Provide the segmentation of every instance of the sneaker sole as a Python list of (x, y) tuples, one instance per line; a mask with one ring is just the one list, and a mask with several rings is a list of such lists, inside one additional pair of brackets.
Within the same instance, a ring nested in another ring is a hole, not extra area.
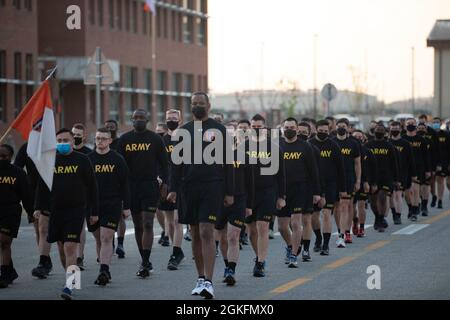
[(224, 281), (225, 282), (227, 286), (234, 286), (236, 282), (236, 279), (235, 281), (234, 277), (229, 276), (225, 278)]
[(96, 284), (100, 286), (106, 286), (109, 281), (109, 278), (105, 275), (100, 275), (97, 279), (95, 284)]
[(313, 260), (310, 258), (302, 258), (302, 261), (305, 262), (310, 262)]
[(200, 296), (204, 297), (205, 299), (209, 300), (215, 298), (213, 297), (215, 296), (210, 293), (205, 289), (203, 289), (200, 294)]
[(263, 274), (255, 274), (254, 272), (253, 276), (259, 278), (265, 277), (265, 275)]
[(61, 296), (62, 299), (65, 300), (72, 300), (72, 296), (68, 294), (64, 293), (62, 293)]
[(178, 266), (174, 265), (168, 265), (168, 270), (174, 271), (178, 270)]
[(289, 268), (298, 268), (298, 265), (293, 264), (289, 264), (288, 267)]
[(322, 251), (320, 254), (322, 256), (328, 256), (329, 254), (330, 253), (326, 253)]
[(46, 279), (47, 277), (48, 276), (40, 273), (34, 272), (32, 272), (32, 276), (37, 277), (39, 279)]

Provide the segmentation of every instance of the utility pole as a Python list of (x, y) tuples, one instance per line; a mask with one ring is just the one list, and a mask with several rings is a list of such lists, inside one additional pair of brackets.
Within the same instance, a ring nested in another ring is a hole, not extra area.
[(416, 48), (412, 47), (412, 84), (411, 99), (412, 113), (415, 114), (415, 49)]
[(314, 89), (313, 111), (314, 119), (318, 118), (317, 117), (317, 42), (318, 36), (316, 33), (314, 36), (314, 69), (313, 74), (314, 82), (313, 87), (314, 85), (313, 91)]

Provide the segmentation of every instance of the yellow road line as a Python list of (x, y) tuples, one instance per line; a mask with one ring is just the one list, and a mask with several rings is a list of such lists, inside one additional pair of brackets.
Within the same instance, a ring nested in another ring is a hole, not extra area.
[(299, 278), (287, 283), (279, 287), (272, 290), (271, 293), (280, 294), (288, 291), (296, 287), (304, 284), (312, 280), (311, 278), (307, 278), (301, 277), (303, 278)]
[(450, 216), (450, 210), (441, 213), (436, 216), (430, 218), (420, 223), (429, 224), (430, 224), (435, 222), (448, 216)]

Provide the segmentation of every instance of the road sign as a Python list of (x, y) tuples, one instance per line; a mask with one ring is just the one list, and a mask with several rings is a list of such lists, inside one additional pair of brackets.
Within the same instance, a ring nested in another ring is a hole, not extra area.
[(337, 95), (337, 90), (335, 86), (333, 84), (329, 83), (323, 87), (323, 88), (321, 92), (322, 97), (329, 102), (335, 99)]
[(97, 85), (97, 76), (98, 78), (97, 64), (100, 63), (101, 65), (100, 71), (101, 81), (101, 85), (114, 85), (114, 74), (112, 69), (104, 55), (101, 52), (99, 61), (97, 61), (97, 51), (90, 59), (86, 68), (84, 84), (87, 85)]

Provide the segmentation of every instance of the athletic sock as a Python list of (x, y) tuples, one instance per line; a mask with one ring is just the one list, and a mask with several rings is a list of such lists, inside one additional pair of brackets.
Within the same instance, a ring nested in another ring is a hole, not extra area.
[(182, 249), (179, 247), (174, 246), (173, 249), (173, 255), (176, 256), (180, 255), (182, 253)]
[(124, 237), (118, 237), (117, 239), (118, 241), (118, 245), (122, 245), (123, 247)]
[(106, 264), (101, 264), (100, 267), (100, 272), (104, 271), (108, 272), (109, 270), (109, 266)]
[(304, 251), (309, 251), (310, 241), (311, 240), (304, 240), (303, 243)]
[(422, 200), (422, 209), (427, 209), (428, 204), (428, 200)]
[(143, 263), (148, 263), (150, 258), (151, 250), (149, 249), (143, 249), (142, 252), (142, 257)]
[(40, 255), (39, 265), (40, 264), (45, 264), (47, 261), (47, 256), (43, 255)]
[(323, 233), (323, 238), (324, 240), (323, 245), (324, 247), (328, 247), (329, 245), (329, 241), (331, 237), (331, 233)]
[(395, 208), (391, 208), (391, 211), (393, 215), (396, 215), (396, 211)]
[(315, 234), (316, 238), (316, 243), (322, 243), (322, 236), (321, 231), (320, 229), (316, 229), (314, 230), (313, 230)]
[(237, 264), (234, 262), (229, 262), (228, 264), (228, 268), (234, 272), (235, 272), (236, 266)]
[(360, 224), (360, 229), (364, 230), (365, 224)]
[(228, 259), (224, 259), (224, 263), (226, 268), (230, 267), (229, 266), (229, 264)]

